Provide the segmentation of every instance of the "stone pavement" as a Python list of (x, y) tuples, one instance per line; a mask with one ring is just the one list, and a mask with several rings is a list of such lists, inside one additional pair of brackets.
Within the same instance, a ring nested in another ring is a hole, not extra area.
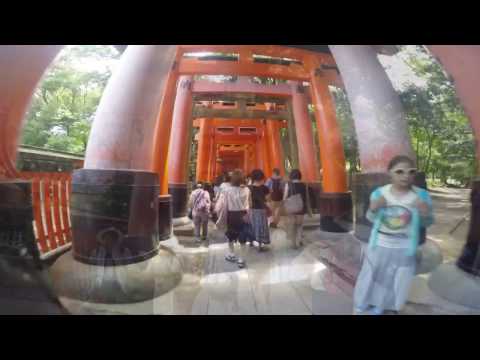
[[(74, 314), (132, 314), (231, 315), (351, 315), (353, 287), (360, 264), (361, 246), (355, 243), (351, 234), (327, 234), (316, 231), (305, 231), (305, 246), (298, 250), (292, 249), (286, 239), (284, 230), (280, 228), (272, 230), (272, 243), (269, 250), (260, 253), (254, 248), (248, 248), (247, 257), (247, 268), (241, 269), (224, 259), (228, 246), (223, 236), (211, 227), (210, 244), (196, 245), (191, 238), (179, 238), (180, 242), (173, 245), (175, 251), (181, 260), (184, 272), (182, 283), (172, 291), (153, 300), (136, 304), (116, 305), (88, 304), (61, 298), (62, 303)], [(443, 300), (431, 292), (427, 285), (429, 272), (416, 276), (407, 305), (401, 314), (480, 314), (480, 312), (452, 304)]]
[[(309, 226), (305, 234), (304, 247), (298, 250), (292, 249), (286, 239), (285, 232), (281, 227), (272, 231), (272, 243), (268, 251), (259, 253), (255, 248), (248, 248), (246, 268), (242, 269), (224, 260), (228, 247), (226, 240), (211, 224), (209, 244), (195, 244), (190, 236), (174, 238), (164, 244), (174, 250), (181, 262), (184, 274), (181, 283), (173, 290), (152, 300), (135, 304), (113, 305), (87, 303), (65, 298), (59, 298), (63, 305), (73, 314), (141, 314), (256, 315), (352, 315), (352, 298), (355, 278), (360, 268), (363, 246), (350, 233), (344, 234), (323, 233), (313, 226)], [(401, 314), (407, 315), (480, 314), (480, 309), (467, 308), (448, 302), (429, 290), (428, 281), (432, 270), (442, 262), (456, 259), (464, 242), (467, 223), (462, 224), (452, 235), (448, 233), (468, 210), (468, 191), (452, 191), (433, 193), (437, 223), (429, 230), (429, 239), (420, 252), (418, 274), (414, 280), (408, 302)], [(306, 219), (313, 224), (318, 223), (318, 219)]]

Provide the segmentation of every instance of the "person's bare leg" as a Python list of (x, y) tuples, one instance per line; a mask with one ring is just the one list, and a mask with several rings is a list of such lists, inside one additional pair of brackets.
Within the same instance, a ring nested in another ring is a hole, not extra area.
[(241, 244), (240, 243), (240, 248), (238, 262), (239, 267), (244, 267), (246, 263), (245, 259), (246, 255), (247, 248), (245, 243)]
[(233, 241), (228, 241), (228, 244), (229, 252), (226, 257), (226, 260), (232, 262), (237, 261), (237, 258), (235, 254), (235, 245)]

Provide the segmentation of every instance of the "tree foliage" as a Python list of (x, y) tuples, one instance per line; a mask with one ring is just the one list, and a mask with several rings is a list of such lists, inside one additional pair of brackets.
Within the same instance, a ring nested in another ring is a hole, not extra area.
[(92, 120), (104, 89), (111, 74), (110, 67), (90, 69), (82, 69), (82, 64), (94, 61), (103, 61), (118, 58), (119, 54), (112, 46), (84, 45), (80, 46), (70, 46), (65, 48), (45, 75), (33, 97), (27, 117), (22, 140), (23, 144), (82, 154), (85, 150)]
[(444, 185), (466, 185), (475, 173), (475, 153), (473, 133), (468, 119), (456, 95), (455, 88), (438, 62), (425, 51), (423, 47), (417, 46), (416, 53), (410, 53), (407, 57), (406, 62), (417, 76), (426, 79), (426, 84), (423, 89), (410, 84), (401, 92), (400, 97), (405, 110), (413, 147), (417, 157), (417, 164), (420, 170), (424, 172), (431, 181), (440, 183)]
[[(476, 170), (474, 139), (470, 124), (456, 95), (454, 86), (439, 63), (427, 53), (423, 47), (417, 46), (413, 51), (404, 47), (399, 55), (403, 58), (414, 74), (424, 81), (424, 86), (417, 85), (412, 82), (406, 84), (401, 89), (397, 89), (404, 108), (412, 143), (417, 159), (417, 165), (420, 171), (424, 172), (430, 182), (445, 185), (466, 185), (475, 174)], [(341, 89), (334, 89), (333, 94), (335, 101), (338, 121), (342, 130), (346, 161), (351, 171), (360, 171), (360, 167), (353, 118), (346, 93)]]

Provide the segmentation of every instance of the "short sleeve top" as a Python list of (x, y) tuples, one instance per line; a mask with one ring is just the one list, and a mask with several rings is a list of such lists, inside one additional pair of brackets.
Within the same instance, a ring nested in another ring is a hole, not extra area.
[(252, 186), (249, 186), (251, 192), (252, 202), (252, 209), (265, 209), (266, 207), (266, 198), (269, 193), (269, 191), (268, 187), (264, 185), (258, 186), (250, 185)]

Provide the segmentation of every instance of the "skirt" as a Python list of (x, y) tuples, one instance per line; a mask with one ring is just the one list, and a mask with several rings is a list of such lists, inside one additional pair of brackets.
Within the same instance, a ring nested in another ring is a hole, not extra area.
[(247, 213), (246, 211), (228, 211), (227, 216), (227, 230), (225, 234), (229, 241), (229, 242), (233, 242), (238, 240), (239, 242), (244, 243), (246, 238), (240, 236), (244, 228), (245, 223), (244, 218)]
[(256, 241), (263, 244), (270, 244), (270, 229), (269, 231), (267, 212), (265, 209), (251, 209), (251, 220), (252, 230)]
[(375, 306), (383, 310), (392, 310), (397, 311), (401, 310), (408, 298), (411, 284), (415, 275), (416, 261), (416, 256), (407, 256), (407, 249), (403, 248), (388, 248), (379, 245), (372, 249), (368, 247), (365, 256), (362, 267), (357, 280), (354, 292), (354, 306), (358, 309), (366, 309), (370, 306)]

